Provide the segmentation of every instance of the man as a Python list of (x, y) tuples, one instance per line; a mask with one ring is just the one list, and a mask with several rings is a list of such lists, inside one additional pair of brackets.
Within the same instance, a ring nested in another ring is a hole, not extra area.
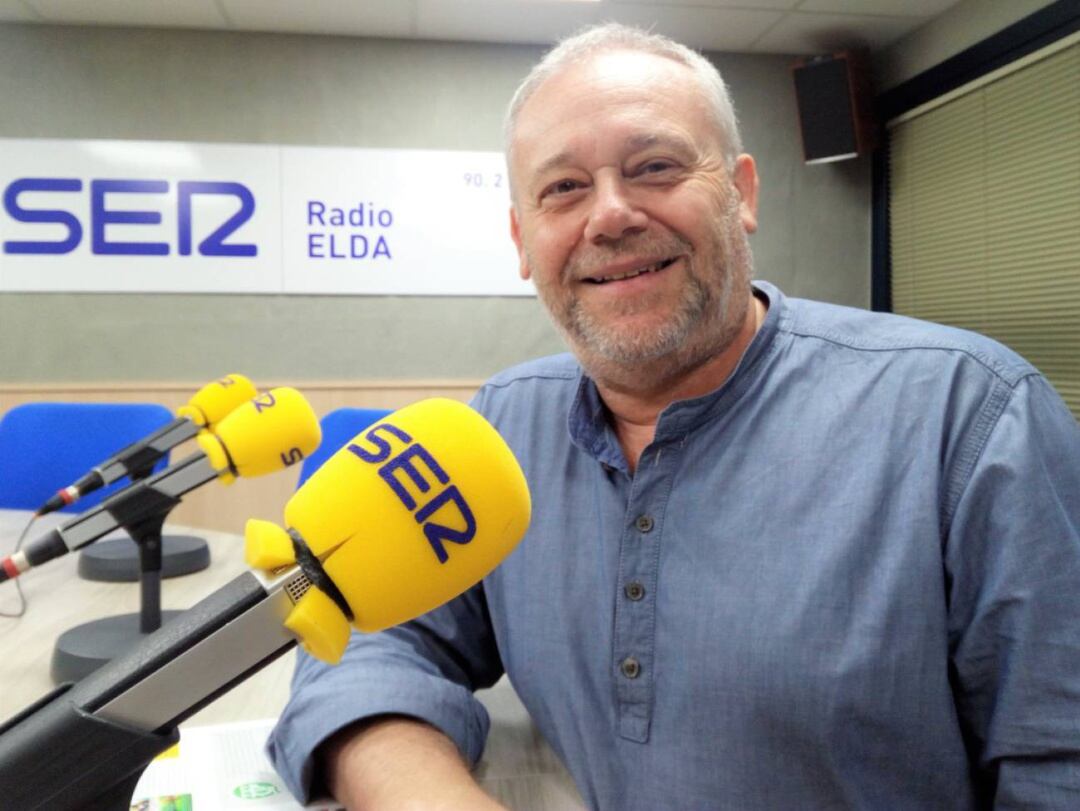
[(467, 773), (481, 752), (489, 721), (471, 693), (506, 672), (545, 737), (567, 765), (589, 806), (606, 809), (883, 809), (1080, 808), (1080, 438), (1075, 421), (1042, 376), (1015, 354), (980, 336), (903, 319), (786, 298), (766, 282), (753, 285), (747, 234), (756, 228), (757, 178), (753, 159), (742, 153), (726, 88), (710, 63), (671, 41), (618, 26), (603, 26), (562, 43), (533, 71), (512, 103), (507, 130), (513, 204), (511, 228), (522, 266), (575, 354), (536, 361), (495, 376), (473, 402), (500, 429), (523, 465), (533, 493), (534, 521), (520, 547), (484, 582), (444, 608), (397, 629), (354, 641), (338, 669), (302, 660), (270, 752), (297, 794), (328, 789), (351, 808), (495, 808)]

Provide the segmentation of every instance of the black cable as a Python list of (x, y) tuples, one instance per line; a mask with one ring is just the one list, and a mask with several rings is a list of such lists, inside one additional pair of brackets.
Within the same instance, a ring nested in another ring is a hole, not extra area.
[[(14, 584), (19, 601), (19, 608), (13, 613), (4, 611), (0, 611), (0, 617), (18, 619), (24, 615), (28, 604), (21, 587), (21, 582), (19, 578), (15, 578)], [(20, 551), (23, 544), (31, 527), (39, 516), (36, 512), (31, 517), (25, 526), (18, 538), (12, 554), (16, 554)]]

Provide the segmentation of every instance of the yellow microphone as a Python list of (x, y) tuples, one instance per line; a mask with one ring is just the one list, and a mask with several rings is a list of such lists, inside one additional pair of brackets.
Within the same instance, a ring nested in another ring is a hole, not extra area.
[(321, 430), (317, 416), (303, 395), (294, 388), (279, 387), (259, 395), (233, 410), (211, 430), (201, 431), (196, 441), (223, 483), (231, 483), (237, 476), (249, 478), (268, 474), (300, 462), (317, 448), (321, 440)]
[(245, 533), (247, 562), (254, 568), (267, 570), (298, 563), (313, 585), (289, 612), (285, 624), (311, 654), (329, 662), (338, 662), (348, 641), (350, 620), (361, 631), (372, 632), (403, 622), (447, 602), (488, 575), (522, 538), (530, 521), (531, 503), (525, 476), (505, 441), (483, 417), (464, 404), (446, 399), (430, 399), (413, 404), (373, 424), (338, 451), (294, 494), (285, 507), (285, 530), (270, 521), (248, 520)]
[(65, 523), (0, 562), (0, 582), (17, 577), (28, 569), (82, 547), (128, 522), (145, 519), (151, 513), (161, 515), (180, 501), (181, 496), (209, 481), (219, 479), (228, 485), (237, 477), (256, 477), (277, 471), (300, 462), (317, 448), (321, 440), (321, 430), (317, 416), (303, 396), (295, 389), (284, 387), (270, 390), (236, 408), (216, 425), (214, 431), (202, 430), (196, 438), (200, 450), (157, 474), (133, 484)]
[[(481, 416), (454, 400), (427, 400), (408, 407), (367, 428), (333, 456), (294, 495), (284, 510), (288, 531), (270, 522), (249, 521), (245, 551), (258, 570), (245, 572), (66, 691), (55, 691), (0, 728), (0, 792), (6, 807), (70, 811), (126, 797), (134, 780), (153, 756), (178, 740), (177, 725), (301, 641), (305, 648), (330, 662), (339, 660), (349, 635), (349, 616), (360, 630), (372, 631), (415, 617), (473, 586), (511, 552), (526, 531), (530, 515), (530, 499), (524, 475), (502, 438)], [(81, 746), (56, 746), (65, 740), (78, 740)], [(283, 401), (275, 389), (273, 409)]]
[(85, 495), (128, 475), (133, 481), (149, 475), (155, 464), (177, 445), (196, 436), (201, 429), (212, 427), (239, 406), (255, 397), (258, 393), (253, 383), (243, 375), (231, 374), (205, 385), (184, 405), (176, 410), (177, 417), (148, 436), (128, 446), (93, 468), (74, 483), (59, 490), (37, 510), (37, 515), (44, 515), (76, 502)]
[(189, 399), (188, 403), (178, 408), (176, 412), (178, 417), (186, 419), (203, 428), (211, 427), (231, 413), (235, 408), (256, 397), (259, 393), (251, 380), (241, 374), (229, 374), (202, 387)]

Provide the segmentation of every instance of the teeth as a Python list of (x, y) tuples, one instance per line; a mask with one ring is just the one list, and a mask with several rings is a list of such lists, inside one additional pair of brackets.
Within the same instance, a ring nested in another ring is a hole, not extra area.
[(603, 282), (624, 280), (636, 277), (645, 273), (657, 271), (670, 264), (670, 260), (663, 260), (659, 262), (623, 274), (606, 277), (597, 281)]

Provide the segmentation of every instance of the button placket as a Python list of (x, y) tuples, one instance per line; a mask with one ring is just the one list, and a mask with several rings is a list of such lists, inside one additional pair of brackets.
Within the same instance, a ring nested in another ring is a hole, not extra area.
[(618, 733), (621, 738), (640, 743), (648, 742), (652, 715), (654, 685), (652, 676), (655, 648), (656, 589), (664, 515), (670, 490), (670, 479), (682, 456), (679, 448), (666, 449), (662, 457), (650, 450), (644, 454), (630, 482), (630, 489), (620, 541), (619, 564), (615, 582), (616, 592), (613, 669), (616, 690)]

